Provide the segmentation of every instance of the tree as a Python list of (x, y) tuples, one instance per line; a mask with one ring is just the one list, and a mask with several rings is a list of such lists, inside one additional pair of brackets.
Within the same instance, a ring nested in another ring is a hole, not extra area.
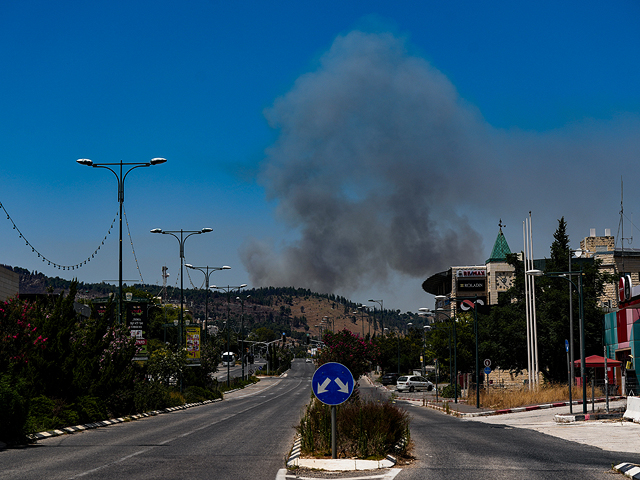
[(317, 365), (319, 366), (325, 363), (332, 362), (340, 363), (346, 366), (351, 372), (355, 380), (359, 379), (362, 375), (371, 370), (373, 365), (377, 364), (379, 353), (377, 346), (370, 342), (366, 341), (350, 331), (346, 329), (335, 333), (330, 331), (326, 332), (323, 337), (324, 347), (318, 351)]
[[(569, 287), (572, 291), (572, 307), (574, 315), (574, 351), (579, 351), (579, 297), (577, 289), (579, 278), (577, 274), (570, 277), (575, 286), (568, 282), (568, 277), (545, 276), (536, 278), (535, 283), (537, 340), (540, 371), (549, 382), (566, 382), (566, 363), (565, 340), (570, 339), (569, 324)], [(490, 357), (496, 366), (516, 372), (526, 369), (528, 365), (526, 355), (527, 351), (524, 288), (525, 277), (524, 263), (511, 254), (506, 260), (515, 268), (514, 284), (508, 291), (500, 294), (498, 304), (492, 307), (489, 314), (480, 318), (480, 355)], [(587, 355), (599, 352), (602, 344), (602, 331), (603, 313), (597, 304), (598, 298), (602, 293), (606, 276), (600, 272), (601, 261), (589, 259), (572, 266), (572, 271), (582, 272), (582, 277), (585, 325), (585, 348)], [(545, 263), (544, 273), (568, 272), (571, 250), (566, 229), (567, 225), (563, 217), (558, 222), (558, 227), (554, 234), (554, 240), (550, 248), (550, 257)]]

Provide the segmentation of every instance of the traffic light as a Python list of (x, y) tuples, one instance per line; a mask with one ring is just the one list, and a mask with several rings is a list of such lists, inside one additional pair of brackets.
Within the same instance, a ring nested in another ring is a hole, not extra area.
[(283, 346), (286, 342), (286, 332), (283, 332), (282, 334), (282, 338)]
[(309, 345), (310, 343), (310, 336), (308, 332), (306, 335), (306, 344)]

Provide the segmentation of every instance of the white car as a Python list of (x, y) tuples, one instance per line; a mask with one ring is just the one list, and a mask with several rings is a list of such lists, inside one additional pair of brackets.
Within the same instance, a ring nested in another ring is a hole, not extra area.
[(402, 376), (398, 378), (397, 382), (396, 391), (401, 392), (405, 391), (412, 392), (422, 390), (431, 391), (434, 387), (433, 383), (425, 378), (420, 376), (411, 375), (409, 376)]

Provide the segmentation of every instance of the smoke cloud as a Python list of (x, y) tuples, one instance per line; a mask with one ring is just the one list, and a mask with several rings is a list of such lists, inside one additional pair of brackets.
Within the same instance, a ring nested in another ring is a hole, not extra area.
[(281, 246), (254, 239), (243, 246), (241, 256), (254, 285), (285, 285), (304, 286), (322, 292), (357, 289), (366, 283), (384, 282), (392, 271), (418, 277), (451, 264), (477, 261), (483, 243), (465, 216), (450, 207), (450, 200), (458, 195), (453, 186), (459, 181), (451, 172), (462, 172), (471, 179), (477, 174), (474, 165), (478, 160), (477, 142), (486, 126), (471, 109), (464, 107), (448, 79), (422, 59), (409, 55), (402, 41), (389, 34), (372, 34), (353, 32), (337, 39), (321, 60), (317, 71), (301, 76), (287, 95), (279, 99), (265, 112), (270, 125), (279, 131), (279, 140), (268, 151), (260, 178), (270, 199), (276, 201), (278, 216), (300, 235), (295, 241)]
[[(464, 103), (449, 80), (425, 60), (408, 52), (404, 41), (390, 34), (373, 34), (356, 31), (337, 38), (320, 60), (317, 69), (300, 77), (288, 93), (279, 99), (264, 113), (271, 127), (278, 131), (278, 139), (267, 151), (259, 178), (270, 200), (277, 204), (277, 216), (294, 232), (293, 239), (281, 242), (251, 239), (239, 251), (253, 285), (298, 286), (321, 292), (350, 292), (389, 280), (398, 275), (420, 279), (453, 265), (476, 264), (488, 257), (482, 237), (474, 227), (474, 216), (490, 213), (493, 226), (518, 196), (541, 197), (533, 191), (535, 183), (555, 187), (565, 182), (575, 160), (587, 165), (599, 148), (589, 144), (590, 134), (580, 130), (568, 135), (538, 135), (492, 129), (473, 106)], [(523, 220), (532, 203), (519, 206), (518, 218)], [(556, 176), (548, 176), (549, 169), (554, 168)], [(515, 168), (519, 161), (528, 168)]]

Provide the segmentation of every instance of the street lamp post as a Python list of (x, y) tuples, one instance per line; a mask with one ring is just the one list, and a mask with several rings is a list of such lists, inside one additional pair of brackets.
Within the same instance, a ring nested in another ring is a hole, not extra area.
[(355, 311), (352, 313), (357, 316), (359, 312), (361, 318), (362, 336), (363, 340), (365, 338), (364, 331), (364, 314), (365, 314), (364, 310), (366, 306), (361, 304), (356, 308), (361, 312)]
[(246, 298), (236, 297), (236, 299), (241, 301), (241, 357), (242, 379), (244, 382), (245, 376), (245, 365), (244, 342), (244, 304), (245, 300), (251, 296), (249, 294)]
[[(420, 308), (419, 311), (427, 314), (442, 315), (448, 318), (450, 324), (449, 329), (449, 366), (450, 378), (453, 374), (454, 380), (454, 403), (458, 403), (458, 386), (457, 363), (457, 342), (456, 321), (454, 317), (444, 312), (439, 308), (435, 310), (431, 310), (427, 308)], [(451, 365), (451, 333), (453, 330), (453, 345), (454, 355), (453, 353), (454, 360), (453, 371)], [(436, 300), (440, 299), (437, 295)]]
[[(141, 167), (147, 167), (164, 163), (168, 160), (164, 158), (152, 158), (149, 162), (141, 163), (120, 162), (118, 163), (95, 163), (91, 160), (86, 158), (76, 160), (78, 164), (89, 166), (96, 168), (103, 168), (109, 170), (115, 175), (118, 182), (119, 221), (119, 290), (118, 313), (118, 322), (122, 323), (123, 278), (123, 271), (122, 263), (123, 225), (122, 221), (124, 197), (124, 183), (127, 175), (134, 169)], [(132, 166), (123, 175), (123, 166)], [(119, 166), (119, 171), (118, 173), (110, 166)]]
[(423, 326), (423, 340), (422, 351), (421, 360), (422, 358), (421, 365), (421, 370), (422, 376), (426, 376), (425, 358), (426, 352), (426, 332), (431, 330), (431, 326), (427, 324)]
[[(479, 377), (479, 329), (477, 313), (478, 303), (478, 295), (471, 297), (448, 297), (452, 301), (462, 301), (468, 308), (473, 308), (474, 314), (475, 351), (476, 397), (476, 407), (479, 408), (480, 406)], [(447, 298), (445, 295), (439, 295), (435, 297), (436, 301), (443, 300)], [(456, 394), (457, 392), (457, 382), (456, 384)]]
[(210, 281), (209, 283), (210, 274), (214, 271), (224, 270), (231, 269), (231, 266), (213, 267), (207, 266), (201, 267), (197, 267), (190, 264), (184, 264), (188, 268), (198, 270), (202, 272), (205, 276), (206, 293), (205, 308), (204, 337), (205, 339), (207, 333), (208, 313), (208, 307), (209, 289)]
[[(378, 300), (370, 299), (367, 301), (378, 303), (380, 306), (381, 315), (380, 328), (384, 336), (384, 316), (383, 305), (383, 301), (382, 299)], [(375, 316), (375, 307), (374, 309), (374, 318)]]
[[(583, 397), (582, 401), (583, 407), (583, 413), (587, 414), (587, 400), (586, 377), (585, 354), (585, 327), (583, 299), (582, 276), (583, 275), (582, 271), (574, 272), (545, 272), (534, 269), (526, 271), (526, 275), (539, 276), (544, 276), (562, 278), (568, 281), (578, 291), (579, 299), (579, 315), (581, 351), (580, 353), (581, 369), (581, 379), (583, 390)], [(578, 275), (578, 286), (571, 279), (571, 275)], [(605, 376), (607, 373), (605, 370)]]
[[(193, 235), (211, 232), (212, 228), (202, 228), (201, 230), (195, 231), (178, 230), (174, 231), (164, 231), (158, 227), (150, 231), (151, 233), (158, 234), (167, 234), (172, 236), (178, 240), (180, 248), (180, 264), (181, 262), (180, 279), (181, 283), (180, 288), (181, 293), (180, 316), (179, 344), (181, 349), (183, 346), (183, 339), (182, 341), (184, 324), (184, 299), (183, 276), (184, 254), (184, 244), (189, 237)], [(179, 238), (177, 234), (180, 234)]]
[[(215, 285), (211, 285), (210, 288), (221, 290), (227, 293), (227, 319), (226, 323), (227, 333), (227, 352), (229, 352), (230, 346), (230, 328), (229, 315), (230, 293), (233, 290), (239, 290), (247, 286), (247, 284), (243, 284), (239, 286), (229, 286), (219, 287)], [(227, 386), (230, 387), (230, 362), (227, 362)]]

